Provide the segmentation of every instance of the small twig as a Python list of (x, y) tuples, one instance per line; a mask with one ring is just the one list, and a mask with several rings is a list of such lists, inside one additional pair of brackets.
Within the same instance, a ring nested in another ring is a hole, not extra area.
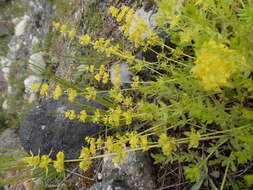
[(76, 173), (70, 170), (64, 169), (67, 171), (73, 174), (82, 178), (87, 179), (91, 181), (96, 181), (88, 177), (82, 175), (78, 173)]
[(232, 173), (232, 176), (233, 174), (235, 178), (236, 177), (240, 176), (245, 173), (252, 167), (253, 167), (253, 164), (250, 164), (250, 165), (245, 168), (245, 169)]

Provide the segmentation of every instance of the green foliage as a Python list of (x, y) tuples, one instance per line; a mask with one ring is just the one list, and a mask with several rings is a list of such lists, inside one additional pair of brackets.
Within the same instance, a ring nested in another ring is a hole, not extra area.
[[(129, 29), (134, 18), (134, 10), (128, 7), (110, 8), (112, 15), (121, 26), (121, 30), (130, 42), (123, 44), (116, 41), (102, 38), (94, 39), (87, 35), (68, 37), (72, 27), (55, 23), (52, 36), (60, 35), (60, 39), (68, 40), (78, 52), (76, 57), (66, 57), (78, 63), (76, 68), (78, 72), (74, 74), (76, 78), (83, 77), (86, 84), (85, 89), (83, 83), (73, 83), (55, 75), (50, 71), (44, 71), (45, 76), (60, 84), (65, 91), (63, 91), (73, 102), (77, 94), (98, 102), (106, 106), (108, 110), (93, 110), (91, 114), (85, 115), (88, 109), (76, 114), (72, 109), (65, 113), (65, 117), (82, 122), (86, 121), (104, 124), (112, 131), (112, 136), (103, 133), (98, 142), (92, 138), (85, 139), (91, 144), (82, 150), (80, 157), (80, 168), (87, 171), (92, 159), (104, 157), (106, 152), (96, 156), (96, 150), (105, 150), (112, 155), (116, 164), (130, 151), (142, 150), (146, 151), (150, 149), (152, 156), (157, 164), (169, 163), (174, 164), (179, 162), (183, 166), (185, 178), (193, 183), (192, 189), (200, 189), (205, 180), (209, 180), (212, 188), (246, 187), (240, 182), (231, 173), (253, 161), (253, 127), (252, 123), (253, 103), (253, 83), (252, 79), (253, 65), (253, 39), (252, 35), (253, 17), (252, 1), (234, 0), (207, 1), (195, 0), (186, 1), (180, 4), (175, 0), (161, 0), (157, 2), (158, 10), (155, 16), (157, 23), (157, 28), (166, 34), (174, 44), (170, 45), (155, 32), (141, 17), (136, 20), (135, 29), (130, 33)], [(126, 62), (133, 73), (132, 82), (127, 89), (121, 88), (120, 65), (115, 70), (116, 76), (112, 84), (104, 81), (109, 75), (109, 61)], [(158, 60), (151, 62), (137, 58), (134, 53), (140, 50), (156, 53)], [(94, 16), (95, 20), (100, 17), (94, 13), (96, 1), (90, 1), (84, 16)], [(209, 172), (218, 170), (223, 173), (222, 178), (214, 183)], [(244, 179), (248, 185), (252, 185), (250, 175)], [(91, 49), (87, 57), (83, 57), (82, 51)], [(156, 52), (154, 46), (160, 46), (162, 51)], [(120, 131), (122, 135), (114, 135), (114, 132)], [(97, 31), (97, 24), (90, 28)], [(92, 19), (86, 23), (91, 24), (96, 21)], [(128, 145), (131, 150), (123, 150)], [(61, 26), (68, 27), (62, 31)], [(88, 34), (92, 31), (84, 29)], [(98, 59), (93, 59), (95, 54)], [(102, 95), (104, 92), (108, 97)], [(105, 60), (100, 60), (106, 56)]]

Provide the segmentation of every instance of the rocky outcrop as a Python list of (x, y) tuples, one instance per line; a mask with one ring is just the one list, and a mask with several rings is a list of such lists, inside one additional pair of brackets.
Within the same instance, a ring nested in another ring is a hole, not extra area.
[(94, 109), (99, 108), (104, 109), (104, 107), (94, 102), (88, 101), (82, 97), (78, 97), (75, 102), (79, 105), (73, 105), (63, 98), (64, 99), (58, 100), (48, 99), (32, 109), (22, 123), (19, 133), (22, 145), (27, 152), (32, 151), (36, 155), (40, 153), (42, 155), (51, 153), (51, 157), (55, 158), (56, 153), (62, 150), (65, 154), (66, 159), (71, 159), (78, 158), (80, 153), (81, 147), (85, 145), (84, 137), (94, 135), (98, 133), (102, 127), (97, 124), (89, 122), (82, 123), (74, 120), (70, 120), (64, 116), (65, 112), (69, 110), (75, 110), (77, 114), (83, 109), (80, 105), (86, 105), (90, 106)]
[(101, 171), (102, 178), (102, 182), (96, 184), (91, 187), (90, 190), (100, 190), (115, 189), (124, 190), (151, 190), (155, 189), (155, 178), (153, 165), (151, 160), (147, 152), (135, 151), (137, 152), (132, 152), (128, 153), (127, 157), (123, 160), (121, 164), (114, 164), (109, 156), (103, 159), (102, 172)]

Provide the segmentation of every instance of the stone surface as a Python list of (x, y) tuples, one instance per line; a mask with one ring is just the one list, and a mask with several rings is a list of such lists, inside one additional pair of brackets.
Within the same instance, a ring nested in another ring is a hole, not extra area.
[[(131, 78), (133, 75), (134, 74), (129, 71), (129, 67), (127, 63), (119, 63), (120, 67), (121, 84), (119, 84), (123, 87), (127, 87), (129, 86), (131, 82)], [(113, 63), (110, 69), (110, 79), (113, 85), (114, 84), (115, 84), (116, 73), (115, 68), (115, 67), (117, 63)]]
[(31, 19), (28, 15), (25, 15), (15, 27), (15, 35), (18, 36), (24, 35), (26, 32), (26, 30), (28, 23)]
[(9, 128), (7, 129), (1, 133), (0, 138), (0, 153), (5, 153), (10, 151), (17, 150), (21, 147), (18, 135), (18, 130), (13, 128)]
[(111, 181), (101, 182), (96, 184), (92, 186), (89, 190), (132, 190), (130, 189), (125, 185), (123, 181), (117, 180), (119, 181), (113, 180), (109, 180)]
[(2, 3), (6, 3), (10, 0), (0, 0), (0, 4)]
[(29, 67), (32, 72), (36, 74), (41, 74), (41, 72), (40, 68), (43, 69), (45, 69), (46, 65), (46, 64), (43, 57), (44, 53), (43, 52), (39, 52), (39, 53), (32, 54), (29, 59)]
[(33, 83), (40, 83), (38, 84), (42, 83), (42, 78), (34, 75), (32, 75), (28, 76), (24, 81), (25, 91), (27, 94), (34, 94), (34, 92), (33, 92), (31, 88), (30, 90), (30, 85)]
[(76, 102), (78, 102), (78, 105), (74, 105), (70, 104), (66, 99), (67, 98), (63, 96), (61, 100), (57, 100), (49, 99), (44, 101), (39, 105), (33, 108), (28, 114), (25, 119), (22, 123), (19, 133), (22, 145), (26, 151), (32, 151), (36, 155), (40, 152), (41, 155), (51, 153), (51, 157), (55, 158), (56, 153), (62, 150), (65, 154), (66, 159), (78, 158), (80, 153), (81, 147), (85, 145), (84, 137), (92, 135), (98, 133), (102, 126), (89, 122), (83, 123), (67, 119), (63, 114), (67, 111), (73, 109), (78, 113), (83, 109), (79, 105), (89, 105), (94, 109), (98, 108), (105, 109), (104, 107), (94, 102), (90, 102), (81, 97), (77, 97)]
[(128, 153), (127, 157), (124, 159), (120, 165), (112, 163), (112, 159), (110, 157), (106, 157), (103, 159), (102, 174), (102, 182), (96, 184), (89, 189), (92, 190), (105, 190), (109, 189), (136, 190), (151, 190), (155, 189), (155, 183), (154, 170), (152, 162), (147, 152), (135, 151), (137, 152), (132, 152)]
[(0, 37), (3, 37), (8, 35), (8, 31), (6, 25), (2, 22), (0, 22)]

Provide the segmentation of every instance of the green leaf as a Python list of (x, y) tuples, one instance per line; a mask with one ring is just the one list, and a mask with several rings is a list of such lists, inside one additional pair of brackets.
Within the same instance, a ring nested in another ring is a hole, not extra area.
[(253, 184), (253, 174), (249, 175), (245, 175), (244, 178), (244, 179), (247, 184), (247, 185), (252, 186)]

